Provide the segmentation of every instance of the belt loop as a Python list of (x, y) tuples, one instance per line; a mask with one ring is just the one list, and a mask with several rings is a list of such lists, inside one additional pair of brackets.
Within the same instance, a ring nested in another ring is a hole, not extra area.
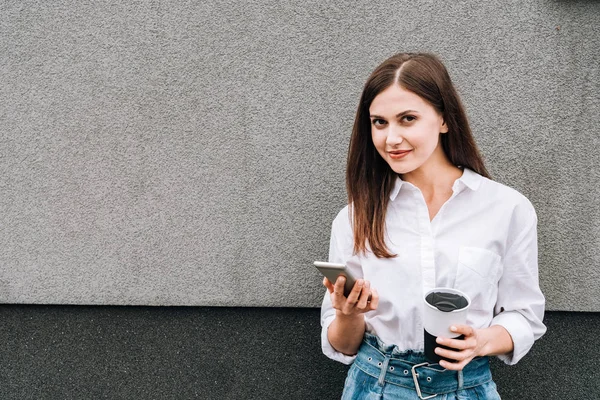
[(463, 371), (461, 370), (459, 370), (457, 374), (458, 384), (458, 390), (462, 390), (463, 388), (464, 381), (463, 376)]
[(381, 367), (380, 375), (378, 381), (379, 386), (383, 386), (385, 381), (385, 376), (387, 372), (389, 363), (391, 356), (392, 355), (386, 354), (383, 363)]

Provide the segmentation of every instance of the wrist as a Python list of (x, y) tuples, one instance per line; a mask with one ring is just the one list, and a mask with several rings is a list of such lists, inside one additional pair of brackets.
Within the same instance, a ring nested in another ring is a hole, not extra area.
[(476, 329), (478, 338), (478, 341), (482, 342), (480, 347), (479, 345), (479, 349), (476, 355), (481, 357), (489, 355), (491, 352), (490, 345), (489, 328), (485, 328), (483, 329)]
[(361, 314), (350, 314), (348, 315), (339, 310), (336, 310), (336, 319), (338, 319), (341, 323), (348, 324), (354, 324), (358, 322), (364, 322), (364, 314), (360, 313)]
[(328, 339), (333, 348), (337, 351), (347, 355), (355, 355), (360, 347), (364, 334), (366, 326), (363, 314), (359, 314), (345, 315), (338, 311), (336, 313), (336, 317), (329, 327), (328, 332)]

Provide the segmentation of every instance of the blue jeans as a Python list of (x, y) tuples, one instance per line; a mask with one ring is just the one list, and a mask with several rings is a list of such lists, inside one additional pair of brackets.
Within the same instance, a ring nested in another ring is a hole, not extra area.
[(412, 399), (419, 400), (417, 389), (423, 398), (431, 396), (431, 400), (468, 400), (475, 399), (496, 400), (500, 398), (492, 378), (487, 357), (480, 357), (473, 359), (461, 372), (446, 370), (436, 364), (425, 365), (413, 369), (414, 366), (427, 362), (423, 353), (414, 351), (400, 352), (395, 345), (384, 345), (376, 336), (366, 333), (356, 359), (349, 370), (341, 400), (348, 400), (359, 399), (363, 400)]

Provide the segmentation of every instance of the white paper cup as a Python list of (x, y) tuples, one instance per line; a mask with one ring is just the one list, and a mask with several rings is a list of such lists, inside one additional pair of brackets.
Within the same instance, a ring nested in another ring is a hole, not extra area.
[(438, 287), (426, 292), (423, 299), (424, 303), (424, 312), (423, 316), (424, 332), (425, 354), (431, 363), (439, 362), (443, 358), (434, 353), (435, 347), (445, 347), (436, 343), (435, 339), (439, 336), (447, 338), (460, 338), (462, 335), (449, 331), (452, 325), (466, 324), (467, 318), (467, 312), (471, 302), (470, 298), (464, 293), (455, 289), (442, 287)]

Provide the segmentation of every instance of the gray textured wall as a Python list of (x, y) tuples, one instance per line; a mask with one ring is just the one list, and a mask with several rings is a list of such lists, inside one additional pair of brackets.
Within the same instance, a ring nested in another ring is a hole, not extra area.
[(344, 177), (345, 156), (353, 115), (364, 80), (377, 64), (397, 51), (433, 51), (444, 59), (467, 105), (477, 141), (495, 178), (524, 192), (536, 206), (539, 218), (541, 284), (552, 310), (599, 311), (600, 213), (598, 155), (600, 117), (599, 50), (600, 3), (592, 1), (394, 1), (334, 2), (312, 1), (221, 1), (55, 2), (3, 0), (0, 9), (0, 302), (28, 303), (271, 306), (318, 306), (323, 292), (311, 261), (326, 258), (330, 222), (345, 202)]

